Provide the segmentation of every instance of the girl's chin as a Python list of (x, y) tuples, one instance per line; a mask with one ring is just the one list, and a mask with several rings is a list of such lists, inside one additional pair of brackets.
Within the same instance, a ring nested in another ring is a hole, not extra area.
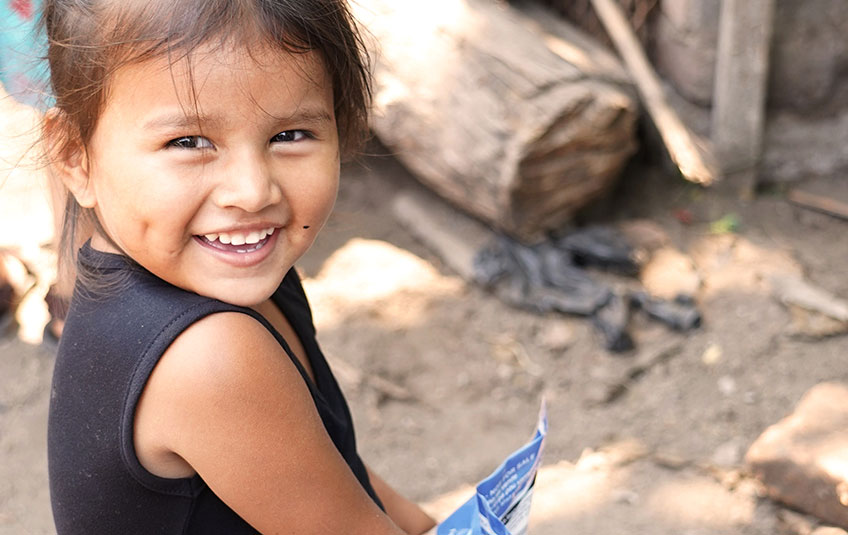
[(276, 283), (261, 281), (248, 281), (228, 282), (224, 284), (211, 283), (200, 287), (190, 288), (189, 290), (200, 295), (221, 301), (232, 305), (244, 307), (252, 307), (267, 301), (277, 289), (282, 281), (282, 277)]

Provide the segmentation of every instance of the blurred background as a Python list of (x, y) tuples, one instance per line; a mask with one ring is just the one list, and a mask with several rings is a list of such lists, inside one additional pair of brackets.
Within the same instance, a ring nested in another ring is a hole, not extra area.
[[(362, 156), (344, 166), (337, 209), (316, 243), (298, 265), (314, 312), (320, 342), (352, 407), (362, 456), (390, 482), (442, 518), (468, 497), (472, 487), (532, 435), (540, 401), (547, 399), (550, 430), (533, 504), (532, 534), (592, 533), (838, 535), (848, 528), (848, 377), (845, 364), (848, 284), (842, 270), (848, 254), (848, 149), (848, 4), (843, 0), (438, 0), (427, 2), (357, 0), (351, 5), (365, 27), (374, 68), (373, 139)], [(56, 240), (48, 181), (35, 144), (43, 96), (31, 29), (33, 4), (21, 0), (0, 3), (0, 81), (0, 306), (0, 534), (53, 534), (46, 474), (46, 414), (56, 342), (45, 330), (55, 319), (44, 300), (56, 278)]]

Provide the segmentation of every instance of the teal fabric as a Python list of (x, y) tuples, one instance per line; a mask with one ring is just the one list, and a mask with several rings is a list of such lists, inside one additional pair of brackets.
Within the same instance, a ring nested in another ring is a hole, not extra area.
[(49, 104), (47, 66), (43, 59), (46, 49), (43, 36), (37, 27), (38, 13), (41, 4), (40, 0), (0, 0), (0, 81), (8, 94), (24, 103), (41, 107)]

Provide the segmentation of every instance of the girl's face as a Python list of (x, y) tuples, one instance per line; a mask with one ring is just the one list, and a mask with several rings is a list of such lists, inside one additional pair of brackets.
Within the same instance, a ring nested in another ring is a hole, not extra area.
[(161, 279), (196, 293), (246, 307), (267, 300), (294, 262), (307, 251), (330, 213), (336, 196), (339, 176), (339, 148), (331, 84), (317, 53), (293, 55), (267, 50), (236, 49), (197, 52), (191, 59), (191, 72), (183, 61), (171, 66), (165, 58), (122, 68), (110, 83), (105, 109), (100, 117), (81, 168), (86, 175), (85, 185), (74, 192), (82, 206), (94, 208), (107, 235), (121, 250), (116, 250), (102, 235), (93, 236), (92, 246), (108, 252), (123, 252)]

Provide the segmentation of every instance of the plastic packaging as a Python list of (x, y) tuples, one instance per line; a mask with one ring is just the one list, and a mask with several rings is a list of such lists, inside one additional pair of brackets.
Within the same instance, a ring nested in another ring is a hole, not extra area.
[(537, 471), (540, 465), (547, 431), (546, 405), (543, 401), (535, 434), (529, 442), (510, 455), (493, 473), (478, 484), (474, 495), (442, 523), (437, 528), (436, 535), (527, 535), (530, 509)]

